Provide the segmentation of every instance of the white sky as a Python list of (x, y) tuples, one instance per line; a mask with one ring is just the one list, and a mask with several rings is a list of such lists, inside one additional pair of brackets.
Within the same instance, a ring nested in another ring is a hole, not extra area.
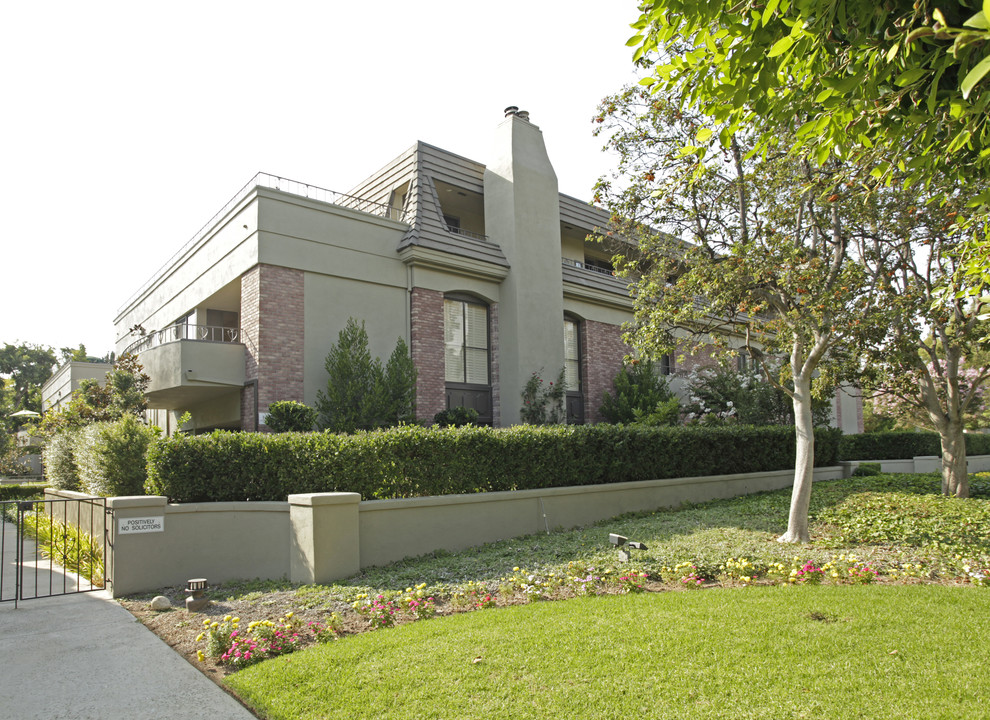
[(614, 164), (592, 133), (591, 119), (601, 98), (635, 79), (627, 41), (637, 15), (635, 2), (512, 0), (480, 4), (449, 0), (352, 2), (174, 0), (168, 3), (55, 1), (7, 3), (0, 24), (0, 233), (0, 343), (22, 341), (59, 347), (85, 344), (90, 354), (101, 355), (114, 348), (113, 320), (120, 305), (259, 170), (344, 193), (419, 139), (481, 162), (487, 162), (494, 129), (509, 104), (525, 109), (543, 132), (563, 193), (589, 199), (594, 181)]

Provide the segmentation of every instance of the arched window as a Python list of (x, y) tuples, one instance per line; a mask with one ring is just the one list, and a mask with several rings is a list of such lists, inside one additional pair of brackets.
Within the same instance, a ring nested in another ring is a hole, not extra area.
[(485, 304), (471, 298), (448, 296), (444, 300), (444, 364), (447, 408), (462, 406), (475, 409), (479, 414), (479, 422), (491, 423), (493, 419), (492, 413), (490, 367), (490, 350), (488, 308)]

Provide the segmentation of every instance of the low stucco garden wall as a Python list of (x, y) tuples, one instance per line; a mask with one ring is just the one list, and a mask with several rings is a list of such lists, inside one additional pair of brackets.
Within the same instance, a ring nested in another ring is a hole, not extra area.
[[(108, 531), (107, 577), (114, 597), (185, 583), (190, 578), (206, 577), (211, 584), (245, 578), (287, 579), (307, 583), (326, 583), (356, 574), (359, 570), (442, 549), (452, 551), (512, 537), (586, 525), (625, 513), (651, 510), (789, 487), (794, 479), (792, 470), (672, 479), (624, 483), (402, 499), (362, 501), (356, 493), (325, 493), (292, 495), (284, 502), (241, 502), (168, 504), (163, 496), (143, 496), (106, 498), (114, 519)], [(89, 513), (90, 496), (48, 489), (46, 497), (73, 500), (58, 510), (68, 517), (103, 517)], [(884, 472), (934, 472), (940, 468), (937, 456), (881, 463)], [(848, 477), (861, 462), (852, 462), (815, 470), (815, 481)], [(990, 455), (969, 458), (970, 472), (990, 470)], [(84, 528), (96, 535), (104, 531), (101, 519)], [(84, 507), (77, 516), (76, 503)]]

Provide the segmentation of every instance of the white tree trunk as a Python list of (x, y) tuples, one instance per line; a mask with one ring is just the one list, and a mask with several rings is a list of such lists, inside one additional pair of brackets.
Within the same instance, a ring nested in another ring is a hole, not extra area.
[(969, 497), (969, 489), (964, 429), (961, 421), (950, 421), (939, 425), (942, 454), (942, 494), (964, 498)]
[(809, 373), (794, 378), (793, 408), (795, 417), (796, 449), (795, 472), (787, 531), (778, 538), (778, 542), (795, 543), (810, 543), (809, 522), (809, 507), (813, 480), (814, 458), (814, 440), (812, 414), (811, 378)]

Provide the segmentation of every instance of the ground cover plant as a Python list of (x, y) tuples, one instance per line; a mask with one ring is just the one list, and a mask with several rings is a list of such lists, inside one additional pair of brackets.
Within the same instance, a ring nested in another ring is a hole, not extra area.
[[(503, 613), (487, 613), (487, 608), (517, 605), (544, 605), (545, 600), (588, 597), (580, 620), (563, 611), (524, 610), (520, 624), (534, 625), (534, 617), (566, 636), (574, 624), (602, 625), (602, 618), (634, 611), (674, 615), (685, 612), (744, 620), (721, 609), (761, 592), (787, 617), (762, 621), (745, 630), (708, 621), (708, 632), (650, 621), (648, 634), (680, 648), (681, 636), (693, 638), (703, 656), (722, 651), (708, 647), (711, 639), (741, 638), (763, 649), (771, 642), (762, 633), (781, 633), (800, 621), (793, 657), (811, 657), (801, 645), (819, 623), (844, 622), (853, 647), (871, 648), (895, 631), (882, 628), (902, 622), (882, 614), (866, 616), (838, 609), (852, 590), (858, 604), (887, 608), (891, 616), (919, 611), (919, 628), (949, 623), (926, 637), (970, 633), (969, 646), (981, 646), (969, 620), (985, 606), (984, 586), (990, 565), (990, 474), (972, 476), (973, 499), (941, 497), (939, 476), (933, 475), (878, 475), (817, 483), (812, 503), (812, 544), (796, 548), (772, 542), (789, 503), (788, 490), (616, 518), (591, 527), (501, 541), (455, 553), (438, 552), (375, 569), (331, 586), (300, 586), (278, 581), (245, 581), (211, 588), (212, 606), (202, 615), (149, 612), (146, 596), (123, 601), (125, 606), (215, 680), (266, 659), (292, 652), (293, 668), (316, 662), (321, 673), (350, 652), (377, 654), (391, 648), (413, 667), (436, 662), (420, 652), (419, 644), (440, 642), (454, 618), (423, 620), (475, 611), (479, 627), (499, 628)], [(801, 717), (859, 717), (825, 699), (802, 705), (792, 698), (771, 706), (778, 714), (718, 715), (711, 705), (728, 687), (726, 679), (692, 699), (677, 700), (709, 717)], [(940, 690), (924, 690), (930, 679), (916, 666), (907, 676), (921, 688), (911, 695), (916, 713), (927, 712), (926, 700), (942, 692), (965, 702), (971, 688), (943, 684)], [(252, 673), (253, 680), (230, 680), (274, 718), (290, 700), (262, 689), (267, 681)], [(518, 673), (486, 678), (512, 695), (550, 683), (540, 670), (527, 679)], [(611, 531), (645, 543), (648, 550), (634, 552), (632, 563), (619, 563), (607, 537)], [(572, 688), (577, 698), (612, 696), (601, 687), (620, 688), (616, 681), (590, 677)], [(891, 648), (928, 667), (941, 651), (916, 638), (910, 650)], [(350, 638), (329, 648), (330, 656), (293, 651), (371, 629), (380, 640)], [(683, 674), (673, 680), (691, 687), (691, 673), (707, 666), (696, 657), (676, 655)], [(662, 592), (671, 605), (643, 606), (618, 596), (640, 595), (655, 598)], [(392, 687), (390, 658), (366, 672)], [(276, 631), (296, 637), (271, 651), (266, 636)], [(951, 622), (949, 608), (956, 603), (976, 603)], [(547, 714), (563, 711), (559, 696), (541, 709)], [(319, 711), (328, 716), (352, 716), (329, 704)], [(903, 585), (928, 585), (918, 597)], [(625, 663), (610, 665), (616, 678), (624, 673)], [(182, 588), (165, 589), (180, 604)], [(747, 588), (739, 592), (704, 592), (719, 588)], [(606, 632), (614, 639), (627, 631), (617, 627)], [(404, 640), (387, 639), (401, 626)], [(266, 675), (273, 664), (264, 663), (255, 672)], [(618, 703), (614, 712), (628, 712), (632, 706)], [(687, 599), (717, 594), (725, 600)], [(389, 716), (389, 707), (376, 706), (379, 716)], [(465, 716), (452, 706), (444, 716)], [(895, 632), (926, 634), (904, 626)], [(373, 650), (362, 643), (383, 643)], [(875, 690), (863, 685), (863, 697)], [(364, 651), (350, 649), (357, 640)], [(814, 615), (817, 621), (794, 620)], [(809, 683), (803, 675), (792, 682)]]

